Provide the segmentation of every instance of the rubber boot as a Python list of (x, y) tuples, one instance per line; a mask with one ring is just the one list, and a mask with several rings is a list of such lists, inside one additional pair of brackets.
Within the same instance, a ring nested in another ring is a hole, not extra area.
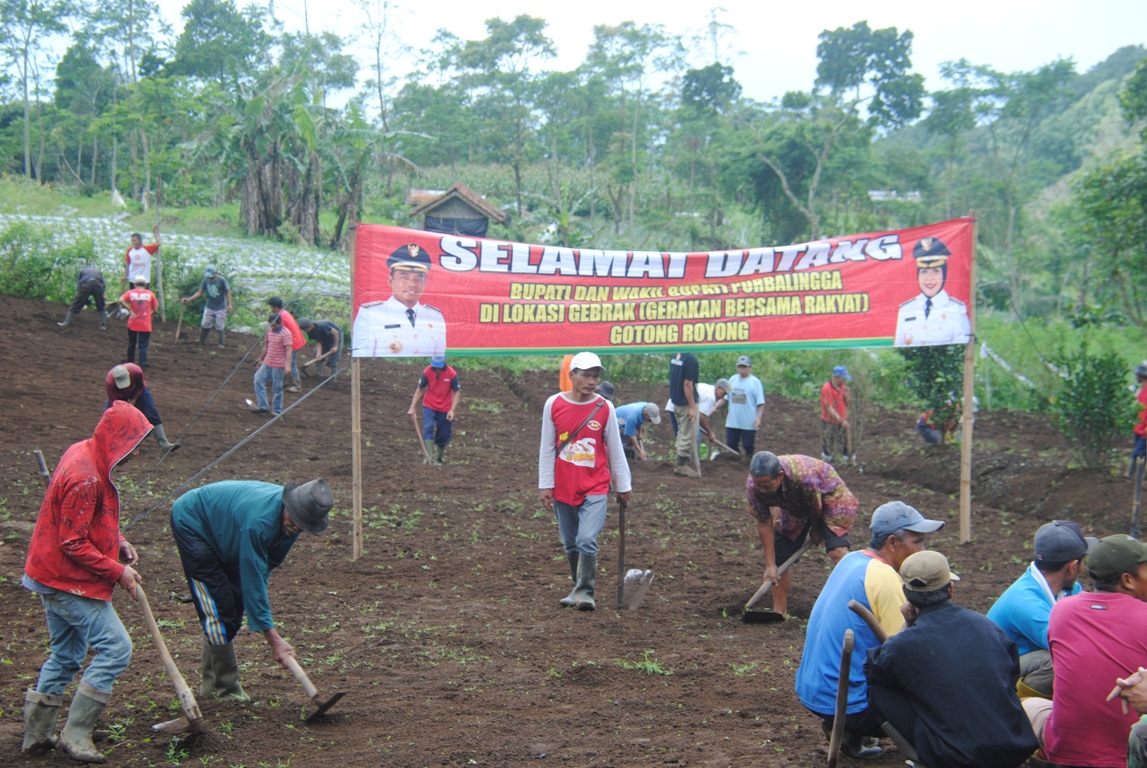
[(423, 441), (427, 454), (424, 458), (423, 463), (428, 464), (433, 464), (434, 462), (430, 457), (433, 453), (435, 447), (433, 439), (427, 439)]
[(64, 320), (57, 323), (58, 326), (63, 327), (69, 326), (74, 318), (76, 313), (69, 309), (66, 314)]
[(845, 730), (840, 744), (841, 754), (851, 759), (860, 760), (871, 760), (880, 757), (882, 752), (877, 739), (867, 739), (858, 734)]
[(153, 426), (153, 433), (162, 451), (167, 452), (175, 450), (180, 447), (180, 443), (173, 443), (169, 442), (166, 436), (164, 428), (162, 424)]
[(239, 668), (233, 641), (221, 646), (209, 646), (212, 667), (215, 680), (214, 694), (220, 698), (229, 698), (239, 701), (246, 701), (250, 699), (241, 687)]
[(927, 768), (919, 760), (918, 754), (914, 748), (900, 732), (888, 721), (881, 722), (881, 727), (896, 746), (898, 750), (905, 759), (909, 761), (918, 768)]
[(208, 698), (214, 696), (215, 690), (215, 676), (211, 651), (211, 646), (205, 636), (201, 638), (201, 681), (198, 693), (200, 698)]
[(433, 461), (434, 465), (440, 466), (444, 464), (444, 453), (446, 446), (436, 445), (435, 448), (434, 457)]
[(676, 465), (673, 473), (689, 477), (698, 478), (696, 470), (693, 466), (692, 458), (678, 455), (676, 458)]
[(577, 574), (579, 559), (579, 553), (575, 552), (573, 553), (567, 553), (567, 560), (569, 565), (573, 587), (568, 595), (559, 601), (560, 607), (574, 607), (576, 604), (575, 595), (577, 583)]
[(217, 346), (219, 348), (225, 348), (225, 336), (224, 332), (221, 328), (218, 332), (218, 336), (219, 338)]
[(105, 311), (98, 312), (99, 318), (99, 328), (102, 330), (106, 330), (106, 320), (109, 312)]
[(201, 345), (206, 345), (206, 340), (210, 330), (209, 328), (200, 328), (198, 343)]
[(595, 609), (594, 590), (596, 571), (597, 555), (580, 554), (578, 562), (577, 573), (577, 581), (573, 595), (577, 609), (583, 611), (591, 611)]
[(97, 720), (110, 697), (110, 692), (105, 693), (94, 688), (85, 682), (81, 682), (71, 703), (67, 721), (58, 739), (58, 746), (74, 759), (87, 763), (106, 763), (106, 757), (97, 749), (92, 741), (92, 734)]
[(56, 733), (56, 725), (59, 710), (62, 704), (63, 695), (53, 695), (40, 693), (28, 688), (25, 699), (24, 716), (25, 729), (22, 752), (32, 755), (39, 755), (55, 747), (57, 742)]

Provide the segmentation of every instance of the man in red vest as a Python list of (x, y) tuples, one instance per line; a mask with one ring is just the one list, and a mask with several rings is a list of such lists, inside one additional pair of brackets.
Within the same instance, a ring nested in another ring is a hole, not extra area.
[(135, 353), (138, 346), (140, 368), (144, 370), (148, 368), (147, 357), (152, 329), (152, 314), (158, 307), (157, 297), (146, 286), (146, 278), (141, 275), (135, 277), (133, 287), (120, 296), (119, 303), (128, 310), (129, 316), (127, 323), (129, 341), (127, 351), (126, 362), (131, 363), (135, 362)]
[(597, 538), (605, 523), (611, 476), (620, 501), (627, 502), (631, 492), (631, 475), (625, 456), (613, 405), (595, 391), (604, 372), (600, 359), (595, 353), (581, 352), (574, 356), (570, 367), (571, 391), (552, 395), (544, 405), (539, 461), (539, 487), (544, 507), (555, 513), (574, 585), (570, 594), (558, 603), (564, 607), (576, 606), (580, 610), (594, 610), (594, 586), (597, 567)]
[(444, 356), (433, 357), (430, 365), (424, 369), (407, 415), (415, 416), (420, 398), (422, 402), (422, 436), (428, 456), (433, 451), (433, 459), (429, 462), (440, 467), (443, 463), (444, 451), (451, 441), (453, 422), (457, 406), (461, 400), (460, 385), (456, 370), (446, 364)]

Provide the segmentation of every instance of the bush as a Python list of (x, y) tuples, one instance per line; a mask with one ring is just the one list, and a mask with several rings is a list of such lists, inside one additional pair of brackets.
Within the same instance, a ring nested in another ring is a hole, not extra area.
[(1067, 353), (1061, 352), (1053, 361), (1064, 377), (1057, 393), (1048, 398), (1048, 409), (1054, 420), (1067, 439), (1073, 456), (1085, 467), (1103, 467), (1110, 464), (1115, 442), (1129, 430), (1127, 399), (1127, 366), (1121, 357), (1114, 352), (1092, 353), (1085, 342), (1078, 351)]
[(907, 364), (909, 385), (917, 396), (922, 400), (926, 408), (932, 410), (932, 423), (942, 430), (946, 436), (953, 431), (960, 418), (965, 347), (961, 345), (947, 345), (900, 349), (898, 351)]
[(7, 294), (33, 299), (64, 303), (70, 301), (75, 292), (77, 272), (81, 266), (97, 263), (94, 242), (91, 238), (82, 238), (76, 242), (60, 245), (55, 243), (49, 233), (27, 222), (17, 221), (0, 231), (0, 285)]

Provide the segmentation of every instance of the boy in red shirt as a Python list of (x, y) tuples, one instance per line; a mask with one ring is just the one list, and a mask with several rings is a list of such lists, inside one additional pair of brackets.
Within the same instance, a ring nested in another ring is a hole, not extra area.
[(128, 309), (129, 317), (127, 324), (129, 341), (127, 352), (126, 362), (134, 364), (137, 345), (139, 352), (139, 366), (145, 371), (148, 367), (147, 356), (152, 328), (152, 313), (158, 306), (157, 298), (146, 286), (147, 280), (144, 276), (139, 275), (134, 278), (134, 286), (122, 295), (119, 300), (120, 304)]
[(290, 332), (292, 339), (292, 349), (290, 363), (290, 370), (292, 378), (292, 386), (286, 387), (286, 391), (297, 393), (301, 391), (301, 379), (297, 361), (299, 353), (307, 344), (307, 340), (300, 328), (298, 323), (291, 313), (283, 308), (283, 301), (279, 296), (269, 298), (267, 303), (272, 309), (272, 313), (279, 316), (284, 327)]
[(1147, 361), (1143, 361), (1135, 370), (1136, 381), (1139, 387), (1137, 394), (1138, 421), (1134, 427), (1135, 443), (1131, 457), (1131, 468), (1128, 473), (1129, 477), (1134, 469), (1137, 461), (1141, 458), (1147, 459)]
[(272, 396), (270, 407), (272, 415), (277, 416), (282, 413), (283, 391), (283, 380), (285, 371), (290, 365), (292, 338), (290, 332), (283, 326), (280, 314), (273, 314), (268, 318), (269, 328), (265, 336), (263, 349), (256, 363), (258, 369), (254, 377), (254, 385), (256, 396), (256, 405), (251, 410), (256, 413), (265, 414), (268, 410), (268, 403), (266, 391), (266, 383), (269, 378), (272, 384)]
[(455, 369), (445, 363), (445, 356), (433, 357), (430, 365), (424, 369), (407, 415), (415, 416), (419, 400), (423, 399), (422, 414), (422, 437), (428, 454), (434, 449), (432, 464), (442, 466), (445, 449), (452, 439), (452, 425), (457, 406), (461, 399), (460, 384)]
[(611, 476), (620, 501), (628, 501), (631, 491), (631, 478), (613, 405), (595, 392), (604, 371), (599, 357), (595, 353), (581, 352), (574, 356), (570, 367), (571, 391), (552, 395), (544, 405), (539, 460), (539, 488), (543, 505), (555, 514), (574, 584), (572, 592), (558, 603), (564, 607), (576, 606), (580, 610), (594, 610), (594, 588), (597, 559), (597, 538), (605, 522)]
[(848, 426), (847, 411), (849, 392), (845, 382), (852, 379), (845, 366), (836, 366), (829, 381), (823, 385), (820, 395), (822, 431), (822, 459), (830, 463), (839, 452), (844, 462), (848, 462), (847, 430)]

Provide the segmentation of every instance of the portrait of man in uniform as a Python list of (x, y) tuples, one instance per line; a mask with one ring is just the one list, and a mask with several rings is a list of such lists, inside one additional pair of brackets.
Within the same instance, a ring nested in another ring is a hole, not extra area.
[(446, 325), (441, 311), (420, 302), (432, 264), (428, 251), (413, 243), (397, 248), (386, 261), (390, 271), (388, 282), (392, 290), (392, 296), (386, 300), (361, 304), (353, 324), (352, 353), (355, 357), (381, 357), (400, 356), (443, 357), (446, 353)]
[(899, 309), (894, 340), (895, 347), (966, 344), (970, 336), (970, 324), (966, 304), (949, 296), (944, 289), (947, 275), (947, 263), (951, 253), (939, 238), (927, 237), (919, 240), (913, 249), (920, 295), (902, 304)]

